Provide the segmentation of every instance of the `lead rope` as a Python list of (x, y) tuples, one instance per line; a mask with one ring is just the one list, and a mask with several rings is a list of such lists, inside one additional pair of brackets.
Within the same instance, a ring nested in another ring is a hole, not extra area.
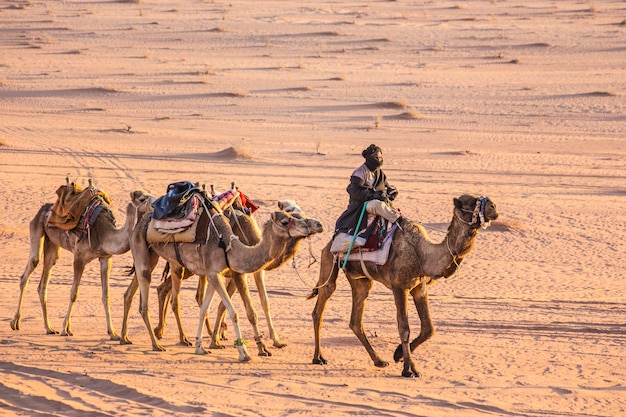
[(456, 298), (455, 292), (458, 284), (460, 280), (460, 265), (457, 261), (457, 258), (452, 252), (449, 244), (449, 240), (447, 236), (446, 239), (446, 245), (448, 250), (452, 257), (453, 261), (456, 266), (457, 267), (456, 272), (454, 279), (455, 279), (454, 285), (452, 289), (453, 294)]
[[(303, 279), (298, 270), (295, 258), (295, 253), (292, 259), (292, 266), (301, 282), (307, 286), (308, 286), (308, 283)], [(310, 255), (309, 259), (314, 259), (311, 261), (309, 261), (307, 268), (309, 268), (314, 264), (318, 261), (317, 260), (313, 254), (312, 250), (312, 246), (310, 240), (309, 241), (309, 255)], [(327, 279), (326, 284), (328, 281)], [(332, 274), (332, 269), (331, 272)]]

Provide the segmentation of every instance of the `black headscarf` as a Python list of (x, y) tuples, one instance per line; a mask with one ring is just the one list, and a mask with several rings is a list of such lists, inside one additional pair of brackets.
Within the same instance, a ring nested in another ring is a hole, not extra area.
[(362, 156), (366, 159), (365, 165), (372, 171), (373, 171), (382, 166), (383, 162), (382, 157), (379, 161), (374, 155), (378, 152), (376, 151), (382, 152), (382, 149), (378, 146), (372, 143), (369, 147), (362, 151)]

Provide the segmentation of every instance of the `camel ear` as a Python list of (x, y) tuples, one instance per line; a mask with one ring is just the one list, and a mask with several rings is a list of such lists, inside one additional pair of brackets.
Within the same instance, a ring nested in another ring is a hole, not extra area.
[(288, 222), (288, 214), (282, 211), (278, 211), (273, 213), (272, 214), (272, 218), (276, 221), (284, 224), (287, 220)]
[(284, 206), (283, 201), (278, 201), (277, 204), (280, 210), (284, 210)]
[(462, 202), (457, 198), (455, 198), (453, 199), (455, 207), (460, 209), (461, 207), (462, 209)]

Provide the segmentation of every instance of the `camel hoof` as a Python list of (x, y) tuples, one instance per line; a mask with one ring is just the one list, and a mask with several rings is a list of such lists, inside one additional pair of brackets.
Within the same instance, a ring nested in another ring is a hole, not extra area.
[(389, 362), (380, 360), (374, 362), (375, 366), (381, 368), (389, 366)]
[(267, 357), (271, 357), (272, 355), (270, 351), (263, 349), (265, 350), (259, 350), (258, 356)]
[(225, 349), (225, 346), (217, 344), (212, 342), (209, 348), (212, 349)]
[(327, 360), (321, 357), (319, 358), (314, 358), (312, 361), (313, 364), (323, 365), (327, 365)]
[(201, 346), (196, 348), (194, 353), (198, 355), (205, 355), (210, 353), (212, 352), (208, 351), (202, 347)]
[(246, 354), (247, 355), (241, 356), (240, 355), (239, 361), (242, 362), (247, 362), (251, 361), (251, 357), (250, 356)]
[(20, 330), (20, 323), (19, 319), (15, 319), (11, 321), (10, 325), (12, 330)]
[(65, 330), (60, 333), (61, 336), (71, 336), (69, 337), (73, 336), (73, 333), (71, 331), (67, 331)]
[(45, 334), (54, 335), (52, 334), (57, 335), (59, 334), (59, 332), (53, 329), (47, 329)]
[(162, 339), (164, 331), (163, 328), (159, 327), (155, 327), (157, 328), (154, 328), (154, 333), (156, 338), (160, 340), (161, 339)]
[(167, 350), (162, 346), (158, 344), (154, 344), (156, 345), (153, 345), (153, 351), (158, 351), (163, 352)]
[(111, 342), (112, 341), (117, 341), (121, 340), (120, 336), (116, 334), (109, 334)]
[(273, 345), (276, 349), (277, 348), (281, 349), (287, 346), (287, 344), (279, 342), (274, 342)]
[(120, 338), (120, 345), (132, 345), (133, 343), (127, 337), (124, 337)]
[(420, 378), (421, 376), (422, 375), (418, 372), (414, 371), (403, 371), (402, 373), (402, 377), (411, 378)]
[(187, 339), (188, 338), (186, 338), (179, 341), (179, 344), (183, 346), (191, 346), (194, 344)]

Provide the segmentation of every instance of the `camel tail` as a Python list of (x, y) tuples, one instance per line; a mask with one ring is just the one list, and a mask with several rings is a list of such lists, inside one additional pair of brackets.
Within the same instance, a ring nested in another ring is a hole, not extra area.
[(167, 262), (164, 268), (162, 275), (162, 281), (165, 281), (167, 278), (169, 274), (170, 270), (170, 266), (169, 262)]

